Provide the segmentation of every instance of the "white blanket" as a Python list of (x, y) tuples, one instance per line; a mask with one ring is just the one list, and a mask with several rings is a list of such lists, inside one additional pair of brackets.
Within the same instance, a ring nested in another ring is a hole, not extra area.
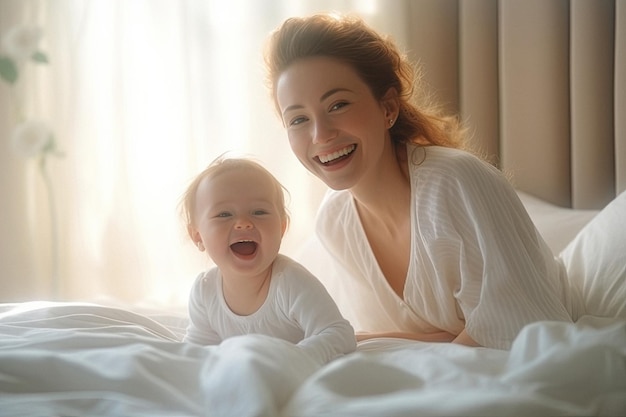
[(25, 303), (0, 306), (0, 416), (201, 416), (426, 416), (514, 416), (547, 415), (587, 416), (593, 415), (626, 416), (626, 322), (587, 318), (575, 323), (536, 323), (525, 328), (516, 340), (511, 351), (386, 339), (377, 339), (361, 343), (357, 352), (320, 367), (295, 346), (283, 341), (257, 335), (229, 339), (220, 346), (204, 347), (182, 343), (178, 332), (146, 316), (122, 309), (80, 304)]

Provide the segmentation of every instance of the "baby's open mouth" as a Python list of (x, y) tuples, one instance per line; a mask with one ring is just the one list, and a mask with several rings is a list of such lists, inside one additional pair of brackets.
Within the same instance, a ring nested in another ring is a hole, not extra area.
[(237, 254), (246, 256), (251, 255), (255, 253), (257, 248), (257, 243), (253, 241), (245, 240), (246, 241), (241, 241), (233, 243), (230, 247), (233, 252)]

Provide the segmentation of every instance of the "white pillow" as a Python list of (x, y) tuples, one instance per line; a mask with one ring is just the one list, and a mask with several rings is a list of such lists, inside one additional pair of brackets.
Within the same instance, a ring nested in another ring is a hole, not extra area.
[(574, 239), (577, 234), (599, 211), (597, 210), (583, 210), (560, 207), (521, 191), (517, 193), (534, 223), (541, 235), (555, 255), (559, 253)]
[(570, 282), (580, 290), (586, 305), (586, 313), (590, 315), (612, 317), (616, 315), (626, 319), (626, 191), (620, 194), (583, 228), (559, 255), (562, 259), (567, 270)]

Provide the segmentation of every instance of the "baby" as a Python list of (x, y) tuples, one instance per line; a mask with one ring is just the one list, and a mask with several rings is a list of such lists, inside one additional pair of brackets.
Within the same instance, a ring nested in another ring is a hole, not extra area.
[(183, 196), (182, 207), (189, 236), (200, 251), (206, 251), (216, 266), (200, 274), (195, 281), (190, 294), (189, 307), (190, 322), (184, 340), (196, 344), (213, 345), (233, 336), (254, 333), (277, 337), (298, 345), (319, 361), (325, 363), (340, 355), (355, 351), (356, 341), (353, 327), (341, 315), (336, 305), (324, 287), (307, 269), (288, 257), (278, 253), (289, 220), (282, 186), (270, 172), (254, 161), (243, 158), (218, 158), (194, 179)]

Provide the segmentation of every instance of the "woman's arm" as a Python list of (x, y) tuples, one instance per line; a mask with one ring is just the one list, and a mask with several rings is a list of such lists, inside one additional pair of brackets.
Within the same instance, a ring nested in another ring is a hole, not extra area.
[(474, 347), (478, 347), (482, 346), (475, 341), (467, 334), (466, 330), (464, 330), (457, 336), (444, 331), (433, 333), (420, 333), (398, 332), (372, 333), (356, 333), (357, 341), (362, 341), (375, 338), (398, 338), (421, 341), (428, 342), (450, 342)]
[(451, 342), (455, 340), (455, 336), (447, 332), (441, 331), (442, 332), (430, 333), (421, 333), (399, 332), (364, 333), (356, 333), (357, 341), (362, 341), (375, 338), (398, 338), (428, 342)]

